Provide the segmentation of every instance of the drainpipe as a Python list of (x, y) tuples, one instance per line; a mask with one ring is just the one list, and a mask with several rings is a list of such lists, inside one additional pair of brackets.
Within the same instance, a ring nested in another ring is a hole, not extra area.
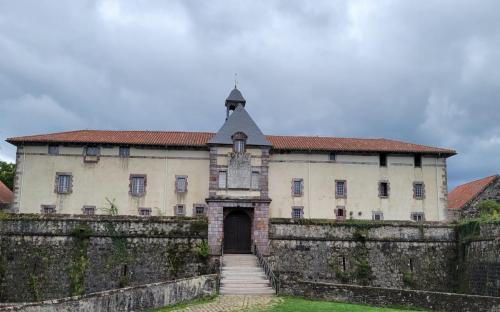
[[(18, 207), (17, 212), (19, 213), (22, 211), (20, 211), (22, 207), (22, 197), (24, 181), (24, 170), (26, 159), (26, 154), (25, 147), (26, 146), (22, 145), (23, 149), (23, 158), (20, 175), (21, 179), (21, 184), (19, 190), (19, 196)], [(17, 169), (17, 166), (16, 167)]]
[(438, 153), (438, 157), (435, 158), (435, 172), (436, 190), (436, 207), (437, 211), (438, 221), (441, 221), (441, 215), (439, 207), (439, 194), (440, 192), (438, 184), (438, 161), (439, 155)]
[(311, 151), (309, 149), (308, 158), (308, 177), (307, 196), (308, 213), (308, 217), (310, 220), (311, 216), (310, 211), (311, 213), (310, 196), (311, 190), (310, 186), (311, 182), (310, 174), (311, 158), (310, 160), (311, 155)]
[(165, 182), (164, 189), (164, 202), (163, 200), (164, 209), (163, 213), (166, 217), (167, 213), (168, 197), (168, 145), (166, 145), (165, 148), (165, 179), (164, 184)]

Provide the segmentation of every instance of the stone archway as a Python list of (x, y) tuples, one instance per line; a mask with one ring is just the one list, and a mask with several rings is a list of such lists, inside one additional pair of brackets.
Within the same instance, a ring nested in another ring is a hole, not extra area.
[(230, 212), (224, 219), (224, 253), (251, 253), (252, 221), (249, 215), (245, 212), (241, 210), (236, 210)]

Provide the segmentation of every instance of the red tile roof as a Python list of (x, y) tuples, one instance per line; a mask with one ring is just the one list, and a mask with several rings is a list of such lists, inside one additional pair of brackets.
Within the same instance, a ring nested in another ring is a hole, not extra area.
[(13, 192), (4, 184), (0, 181), (0, 204), (6, 204), (11, 203), (11, 202), (13, 198)]
[[(140, 145), (205, 147), (207, 143), (215, 134), (206, 132), (176, 132), (154, 131), (122, 131), (100, 130), (80, 130), (76, 131), (10, 138), (6, 140), (15, 145), (26, 143), (94, 143), (123, 144)], [(413, 153), (438, 153), (448, 156), (456, 154), (455, 150), (427, 146), (386, 139), (366, 139), (308, 136), (277, 136), (271, 135), (266, 137), (273, 145), (273, 149), (293, 150), (335, 151), (354, 152), (390, 152)]]
[(494, 175), (485, 178), (469, 182), (470, 183), (463, 184), (456, 187), (448, 194), (448, 208), (453, 209), (460, 209), (475, 198), (487, 187), (496, 179), (499, 178), (499, 175)]

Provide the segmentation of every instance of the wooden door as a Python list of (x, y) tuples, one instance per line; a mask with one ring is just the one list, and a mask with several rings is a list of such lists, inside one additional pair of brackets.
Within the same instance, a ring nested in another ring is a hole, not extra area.
[(251, 221), (249, 216), (245, 212), (239, 211), (235, 211), (227, 215), (224, 221), (224, 253), (251, 253)]

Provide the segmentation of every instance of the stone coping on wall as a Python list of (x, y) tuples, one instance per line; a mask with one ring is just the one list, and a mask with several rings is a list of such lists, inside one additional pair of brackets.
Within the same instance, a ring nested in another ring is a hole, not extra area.
[(117, 289), (93, 293), (84, 295), (30, 303), (18, 303), (0, 306), (0, 312), (15, 311), (30, 312), (34, 311), (43, 312), (55, 311), (62, 312), (78, 311), (83, 312), (126, 311), (140, 311), (168, 306), (206, 296), (216, 295), (216, 290), (217, 274), (211, 274), (165, 282), (161, 282)]
[(26, 214), (2, 214), (0, 217), (0, 235), (7, 235), (38, 236), (72, 236), (81, 234), (89, 236), (95, 236), (108, 237), (112, 236), (133, 237), (190, 238), (206, 238), (208, 234), (208, 226), (207, 219), (203, 217), (196, 218), (180, 217), (168, 217), (150, 216), (146, 217), (134, 216), (120, 216), (98, 215), (93, 216), (79, 215), (48, 215)]
[(434, 311), (467, 312), (500, 312), (500, 297), (495, 297), (452, 293), (402, 289), (352, 285), (317, 282), (299, 281), (288, 295), (292, 295), (315, 299), (353, 303), (357, 303), (381, 306), (410, 307), (410, 308), (429, 309)]
[(391, 241), (432, 242), (455, 242), (456, 238), (456, 234), (455, 227), (449, 224), (431, 222), (420, 223), (400, 221), (361, 221), (357, 220), (353, 221), (341, 221), (317, 219), (272, 219), (270, 222), (270, 239), (276, 240), (319, 241)]

